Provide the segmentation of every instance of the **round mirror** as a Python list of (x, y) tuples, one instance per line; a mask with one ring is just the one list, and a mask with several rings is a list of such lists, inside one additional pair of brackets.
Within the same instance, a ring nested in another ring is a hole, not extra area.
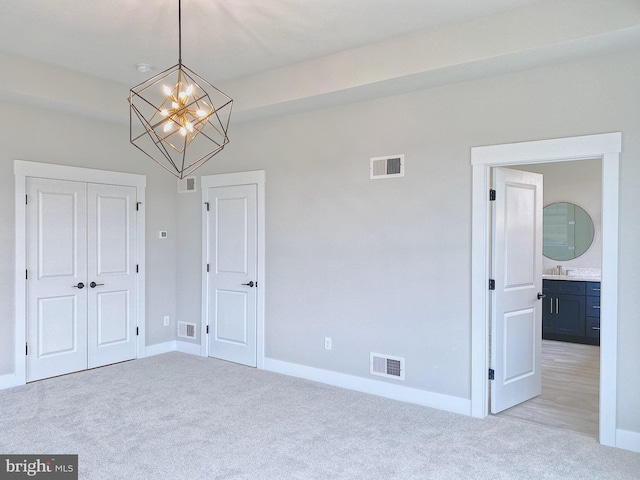
[(572, 203), (562, 202), (550, 204), (543, 209), (543, 255), (551, 259), (558, 260), (570, 260), (580, 256), (586, 252), (591, 245), (594, 237), (594, 227), (592, 219), (584, 209)]

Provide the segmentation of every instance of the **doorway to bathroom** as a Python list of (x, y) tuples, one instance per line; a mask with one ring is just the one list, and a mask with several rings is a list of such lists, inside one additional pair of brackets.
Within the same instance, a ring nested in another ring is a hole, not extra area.
[(563, 162), (571, 162), (577, 165), (586, 160), (600, 159), (602, 163), (602, 281), (601, 309), (602, 333), (600, 350), (599, 413), (599, 442), (605, 445), (616, 446), (617, 348), (618, 195), (619, 157), (621, 149), (621, 133), (584, 136), (474, 148), (471, 152), (471, 161), (473, 168), (473, 187), (472, 290), (472, 372), (471, 399), (472, 415), (481, 418), (487, 416), (489, 411), (489, 338), (491, 294), (487, 287), (487, 280), (490, 276), (491, 224), (489, 190), (491, 170), (495, 167)]
[[(602, 160), (597, 158), (578, 162), (561, 162), (514, 166), (509, 168), (543, 175), (544, 182), (543, 195), (544, 199), (543, 254), (541, 258), (543, 284), (548, 284), (543, 290), (548, 296), (542, 300), (543, 324), (541, 356), (541, 395), (500, 412), (501, 416), (570, 430), (598, 438), (599, 374), (600, 359), (599, 338), (599, 294), (602, 254)], [(576, 290), (570, 294), (551, 293), (554, 285), (566, 285)], [(586, 285), (594, 287), (591, 293)]]

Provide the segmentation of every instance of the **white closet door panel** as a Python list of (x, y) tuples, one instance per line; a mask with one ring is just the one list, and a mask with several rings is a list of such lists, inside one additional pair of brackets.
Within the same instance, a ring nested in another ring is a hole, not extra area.
[(89, 287), (88, 310), (88, 362), (90, 368), (136, 358), (136, 325), (135, 316), (136, 294), (136, 187), (88, 184), (88, 277)]
[(86, 183), (45, 179), (27, 178), (27, 342), (28, 346), (27, 365), (27, 382), (87, 368), (86, 344), (87, 340), (86, 235)]

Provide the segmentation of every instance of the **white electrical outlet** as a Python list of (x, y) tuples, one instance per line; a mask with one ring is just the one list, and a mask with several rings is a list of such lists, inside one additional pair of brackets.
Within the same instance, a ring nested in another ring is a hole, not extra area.
[(164, 316), (164, 326), (169, 326), (170, 324), (170, 317), (168, 316)]
[(332, 348), (332, 339), (329, 337), (325, 337), (325, 341), (324, 346), (325, 350), (331, 350)]

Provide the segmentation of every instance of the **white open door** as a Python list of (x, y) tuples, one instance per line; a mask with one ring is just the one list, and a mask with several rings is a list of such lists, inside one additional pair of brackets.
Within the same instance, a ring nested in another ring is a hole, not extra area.
[(26, 189), (29, 200), (27, 206), (27, 354), (27, 382), (80, 370), (87, 369), (87, 296), (86, 275), (86, 187), (85, 183), (34, 178), (27, 178)]
[(88, 326), (88, 368), (92, 368), (136, 358), (136, 241), (136, 187), (95, 184), (88, 184)]
[(541, 394), (541, 377), (542, 303), (538, 295), (542, 290), (542, 235), (543, 175), (503, 168), (493, 168), (493, 189), (496, 193), (492, 211), (492, 277), (495, 281), (495, 290), (492, 295), (491, 310), (491, 368), (495, 376), (491, 383), (491, 413), (497, 413)]
[(207, 192), (207, 200), (209, 207), (207, 214), (207, 249), (208, 279), (207, 296), (209, 356), (250, 366), (256, 367), (257, 290), (257, 184), (222, 187), (210, 187)]

